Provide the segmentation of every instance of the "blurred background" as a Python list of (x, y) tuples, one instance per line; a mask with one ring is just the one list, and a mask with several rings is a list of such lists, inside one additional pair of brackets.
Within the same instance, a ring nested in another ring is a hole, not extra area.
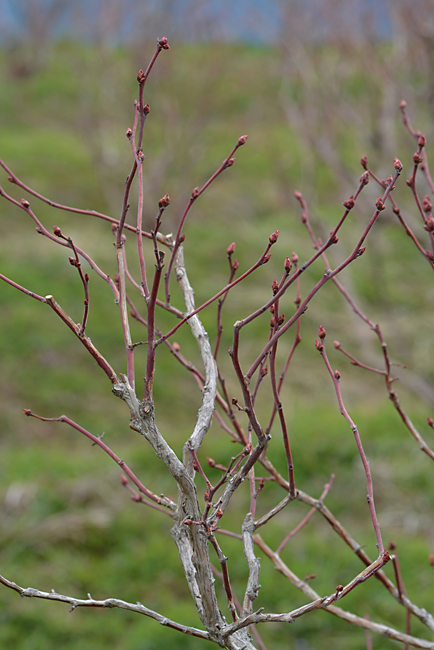
[[(281, 232), (270, 263), (231, 293), (225, 306), (221, 362), (231, 396), (241, 397), (227, 357), (233, 322), (249, 314), (269, 298), (272, 279), (281, 277), (284, 258), (295, 250), (303, 262), (313, 254), (293, 192), (303, 192), (316, 234), (325, 239), (343, 212), (342, 202), (357, 190), (363, 154), (381, 180), (393, 172), (393, 157), (400, 157), (405, 169), (393, 195), (425, 249), (430, 244), (405, 181), (411, 174), (415, 143), (401, 122), (400, 102), (405, 99), (413, 126), (426, 134), (428, 156), (433, 133), (434, 77), (434, 2), (430, 0), (307, 0), (267, 1), (121, 0), (0, 0), (0, 157), (23, 182), (54, 201), (119, 217), (125, 182), (133, 161), (125, 130), (132, 127), (138, 70), (147, 66), (159, 37), (167, 36), (171, 50), (161, 52), (144, 91), (151, 110), (145, 129), (145, 228), (152, 229), (160, 197), (169, 192), (172, 202), (164, 217), (163, 231), (173, 233), (193, 188), (204, 184), (242, 135), (249, 133), (248, 143), (237, 152), (235, 165), (216, 180), (195, 205), (186, 223), (185, 257), (198, 304), (225, 285), (228, 274), (226, 247), (235, 240), (241, 273), (258, 259), (274, 229)], [(183, 623), (199, 626), (170, 535), (171, 519), (130, 501), (114, 462), (65, 425), (23, 418), (23, 407), (50, 418), (64, 413), (106, 441), (154, 492), (176, 495), (176, 487), (129, 426), (125, 406), (112, 397), (105, 377), (53, 313), (2, 282), (0, 286), (0, 393), (0, 573), (22, 585), (83, 597), (137, 600)], [(375, 541), (367, 511), (365, 479), (351, 432), (339, 413), (332, 385), (313, 345), (318, 326), (325, 325), (332, 366), (340, 369), (346, 406), (359, 428), (370, 460), (384, 540), (397, 542), (407, 594), (420, 606), (433, 610), (433, 578), (427, 555), (434, 550), (432, 466), (393, 411), (381, 377), (354, 367), (331, 347), (334, 338), (364, 363), (381, 367), (382, 355), (376, 337), (349, 308), (333, 286), (324, 287), (302, 318), (301, 339), (283, 390), (298, 487), (317, 497), (333, 471), (337, 478), (326, 503), (371, 557), (375, 555)], [(434, 441), (426, 422), (434, 397), (433, 285), (429, 268), (387, 207), (370, 238), (364, 255), (340, 278), (367, 317), (380, 324), (389, 347), (399, 381), (395, 384), (404, 407), (431, 447)], [(4, 588), (0, 592), (0, 639), (4, 646), (26, 650), (85, 647), (136, 650), (201, 647), (203, 642), (177, 634), (137, 615), (121, 611), (68, 611), (59, 603), (24, 601)], [(38, 236), (24, 213), (5, 200), (0, 201), (0, 272), (41, 295), (52, 294), (77, 323), (82, 319), (83, 290), (65, 251)], [(351, 579), (363, 567), (318, 515), (284, 549), (282, 557), (300, 577), (316, 573), (312, 586), (323, 596)], [(162, 345), (158, 351), (155, 391), (157, 422), (178, 454), (192, 429), (201, 398), (195, 382)], [(322, 612), (301, 618), (295, 625), (259, 629), (268, 648), (356, 650), (367, 647), (363, 632)], [(110, 225), (90, 217), (59, 212), (30, 197), (33, 210), (49, 231), (57, 224), (111, 276), (117, 273)], [(126, 369), (117, 309), (109, 288), (99, 277), (91, 276), (88, 335), (119, 373)], [(372, 580), (348, 596), (343, 608), (404, 629), (406, 613)], [(307, 601), (263, 558), (259, 604), (269, 611), (288, 611)], [(380, 188), (369, 182), (329, 258), (334, 267), (350, 253), (372, 213)], [(274, 549), (307, 512), (298, 502), (281, 514), (264, 537)], [(268, 315), (253, 323), (242, 342), (242, 360), (248, 368), (268, 337)], [(238, 541), (222, 539), (235, 591), (241, 598), (247, 572)], [(204, 445), (204, 454), (226, 465), (235, 448), (215, 421)], [(238, 532), (249, 502), (246, 488), (225, 516), (225, 527)], [(196, 347), (187, 330), (176, 335), (183, 354), (200, 368)], [(282, 495), (269, 483), (258, 501), (258, 514), (264, 514)], [(325, 272), (319, 262), (302, 277), (302, 297)], [(277, 428), (268, 454), (285, 471)], [(201, 312), (213, 342), (216, 330), (216, 307)], [(24, 195), (0, 172), (0, 185), (18, 201)], [(269, 418), (269, 394), (266, 388), (257, 412), (265, 423)], [(164, 332), (174, 324), (170, 315), (158, 314), (158, 325)], [(281, 342), (281, 365), (294, 340), (292, 333)], [(138, 378), (145, 373), (144, 347), (136, 354)], [(129, 237), (129, 264), (135, 277), (134, 238)], [(396, 647), (390, 640), (373, 638), (373, 648)], [(134, 340), (146, 339), (145, 332), (132, 323)], [(281, 308), (291, 316), (295, 293)], [(421, 197), (430, 192), (420, 175), (418, 189)], [(133, 224), (136, 205), (134, 195), (128, 217)], [(415, 622), (413, 633), (428, 636)], [(174, 304), (183, 308), (173, 285)]]

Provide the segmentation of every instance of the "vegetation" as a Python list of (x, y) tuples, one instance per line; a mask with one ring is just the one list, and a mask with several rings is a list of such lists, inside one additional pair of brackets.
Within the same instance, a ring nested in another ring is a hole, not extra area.
[[(125, 405), (107, 395), (107, 379), (54, 314), (2, 283), (2, 429), (2, 574), (20, 584), (81, 596), (139, 601), (175, 620), (197, 627), (198, 623), (170, 534), (171, 520), (130, 500), (120, 485), (120, 471), (102, 453), (64, 425), (23, 419), (22, 407), (48, 417), (64, 413), (105, 439), (148, 484), (176, 500), (176, 489), (146, 445), (125, 426)], [(301, 260), (310, 259), (313, 250), (292, 194), (295, 188), (313, 200), (312, 223), (324, 240), (341, 214), (339, 204), (349, 196), (342, 174), (315, 153), (315, 142), (301, 141), (298, 129), (286, 119), (287, 100), (303, 110), (303, 86), (290, 85), (278, 68), (279, 54), (258, 48), (184, 47), (176, 57), (166, 58), (145, 91), (152, 110), (145, 132), (145, 229), (153, 229), (157, 200), (168, 191), (172, 201), (161, 228), (174, 231), (193, 186), (202, 186), (242, 132), (250, 135), (234, 166), (212, 184), (192, 212), (186, 230), (185, 254), (198, 305), (227, 283), (226, 247), (234, 240), (241, 270), (257, 261), (272, 230), (281, 230), (269, 264), (227, 295), (220, 359), (225, 374), (231, 366), (224, 353), (232, 343), (232, 323), (269, 299), (272, 278), (281, 276), (282, 258), (296, 250)], [(131, 151), (123, 133), (132, 120), (126, 99), (134, 95), (127, 52), (106, 52), (103, 60), (89, 47), (58, 43), (48, 66), (28, 78), (9, 78), (6, 57), (2, 65), (8, 92), (2, 93), (0, 110), (8, 127), (0, 132), (1, 156), (17, 176), (50, 199), (105, 212), (118, 219)], [(369, 366), (381, 363), (381, 351), (371, 331), (361, 324), (332, 287), (324, 287), (303, 317), (302, 338), (282, 392), (298, 487), (319, 497), (332, 472), (337, 476), (325, 503), (373, 557), (375, 544), (365, 500), (366, 488), (353, 437), (337, 408), (332, 383), (314, 345), (320, 322), (332, 338)], [(432, 579), (428, 558), (432, 548), (430, 459), (422, 454), (388, 402), (383, 378), (351, 366), (337, 351), (329, 350), (333, 365), (339, 367), (346, 406), (359, 427), (374, 476), (376, 502), (384, 539), (396, 543), (409, 599), (429, 608)], [(342, 278), (369, 319), (380, 323), (392, 358), (409, 369), (397, 369), (401, 400), (418, 430), (426, 430), (427, 403), (432, 397), (432, 323), (425, 307), (433, 297), (428, 267), (389, 209), (384, 212), (363, 256)], [(76, 610), (67, 617), (60, 604), (14, 599), (3, 589), (0, 639), (10, 647), (105, 647), (152, 648), (163, 642), (171, 647), (200, 648), (204, 641), (184, 636), (128, 612)], [(79, 322), (82, 313), (83, 291), (64, 252), (36, 235), (22, 213), (3, 201), (0, 207), (2, 273), (42, 296), (50, 293)], [(282, 551), (282, 557), (302, 578), (315, 573), (314, 590), (326, 595), (361, 571), (360, 562), (317, 514)], [(165, 349), (158, 354), (154, 391), (159, 426), (178, 455), (193, 428), (200, 397), (194, 381)], [(268, 648), (289, 638), (300, 647), (366, 648), (364, 634), (321, 612), (299, 618), (295, 625), (262, 626), (259, 630)], [(37, 213), (48, 230), (56, 225), (114, 278), (116, 271), (110, 227), (88, 217), (58, 213), (41, 204)], [(125, 351), (110, 290), (103, 281), (92, 280), (88, 335), (115, 368), (123, 368)], [(343, 607), (404, 630), (405, 613), (373, 579), (348, 594)], [(262, 556), (260, 604), (267, 611), (288, 611), (307, 602)], [(273, 547), (306, 516), (306, 507), (295, 501), (272, 524), (264, 539)], [(336, 135), (341, 163), (358, 185), (357, 162), (363, 152), (355, 129)], [(368, 76), (354, 68), (345, 80), (346, 95), (358, 103), (371, 96)], [(224, 436), (215, 421), (202, 453), (225, 465), (229, 461)], [(378, 190), (371, 181), (357, 203), (356, 227), (372, 215)], [(238, 531), (250, 500), (247, 489), (224, 517), (224, 527)], [(396, 143), (407, 175), (411, 176), (414, 144), (405, 129)], [(193, 340), (181, 328), (176, 335), (183, 354), (199, 367), (200, 357)], [(250, 328), (246, 359), (264, 346), (264, 322)], [(281, 498), (274, 485), (267, 483), (257, 504), (262, 515)], [(233, 592), (244, 590), (246, 567), (230, 564)], [(374, 172), (386, 165), (377, 141), (367, 151)], [(401, 178), (393, 194), (400, 205), (411, 205), (411, 193)], [(267, 455), (281, 473), (286, 463), (281, 448), (271, 446)], [(215, 333), (216, 313), (213, 305), (200, 314), (207, 331)], [(323, 274), (320, 268), (304, 273), (301, 294)], [(340, 235), (340, 245), (349, 253), (354, 237), (353, 225)], [(239, 540), (224, 539), (225, 554), (231, 559), (239, 553)], [(171, 328), (173, 319), (162, 313), (157, 324), (163, 332)], [(427, 637), (422, 624), (412, 622), (412, 635)], [(144, 332), (132, 323), (134, 340), (142, 340)], [(414, 214), (417, 235), (428, 237)], [(238, 385), (233, 379), (228, 388), (240, 399)], [(268, 406), (258, 407), (258, 418), (267, 418)], [(23, 191), (6, 187), (19, 202)], [(221, 474), (211, 468), (210, 476), (215, 482)], [(323, 50), (311, 56), (327, 59)], [(428, 116), (416, 114), (418, 125)], [(282, 353), (291, 346), (281, 340)], [(394, 579), (390, 562), (385, 571)]]

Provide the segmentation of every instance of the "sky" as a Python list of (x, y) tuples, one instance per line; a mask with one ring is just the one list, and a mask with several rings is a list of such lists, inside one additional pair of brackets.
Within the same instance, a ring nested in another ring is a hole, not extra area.
[[(316, 17), (316, 8), (323, 7), (334, 0), (0, 0), (0, 38), (3, 43), (23, 38), (27, 32), (38, 32), (48, 34), (50, 38), (65, 35), (90, 40), (96, 37), (102, 24), (110, 41), (121, 42), (133, 35), (138, 24), (147, 26), (149, 31), (170, 37), (175, 35), (180, 39), (198, 40), (203, 36), (221, 40), (256, 42), (272, 42), (281, 32), (280, 12), (282, 7), (293, 7), (310, 13), (313, 37), (327, 38), (330, 24), (326, 25), (324, 20)], [(390, 27), (386, 0), (340, 0), (349, 24), (358, 23), (362, 11), (372, 11), (378, 36), (384, 37), (389, 33)]]

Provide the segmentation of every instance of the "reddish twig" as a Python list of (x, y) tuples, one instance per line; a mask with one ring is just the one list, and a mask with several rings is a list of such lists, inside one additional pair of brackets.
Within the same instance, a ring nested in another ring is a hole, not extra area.
[(340, 411), (349, 424), (353, 432), (365, 472), (367, 483), (368, 494), (367, 499), (376, 538), (380, 558), (384, 552), (384, 547), (381, 535), (379, 522), (376, 514), (374, 500), (373, 485), (370, 467), (364, 451), (357, 425), (353, 422), (344, 405), (339, 384), (340, 376), (338, 371), (333, 372), (328, 359), (325, 348), (325, 338), (326, 334), (324, 328), (320, 325), (319, 332), (319, 339), (316, 340), (316, 346), (324, 361), (327, 369), (333, 381), (338, 401)]

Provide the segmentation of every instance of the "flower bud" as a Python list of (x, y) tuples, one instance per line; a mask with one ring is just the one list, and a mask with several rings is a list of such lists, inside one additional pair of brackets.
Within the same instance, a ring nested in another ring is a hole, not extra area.
[(215, 467), (216, 463), (214, 462), (216, 461), (211, 458), (207, 457), (207, 461), (209, 466), (211, 467)]
[(298, 256), (294, 251), (291, 256), (291, 260), (292, 264), (296, 265), (298, 262)]
[(351, 210), (354, 206), (355, 202), (354, 197), (355, 196), (351, 195), (348, 200), (343, 203), (344, 207), (348, 210)]
[(144, 114), (147, 115), (150, 113), (150, 107), (148, 103), (144, 105), (143, 110)]
[(133, 134), (132, 130), (130, 129), (132, 128), (128, 128), (126, 132), (126, 136), (127, 138), (131, 138)]
[(177, 342), (173, 342), (172, 346), (175, 352), (179, 352), (181, 348), (179, 343)]
[(417, 165), (423, 162), (423, 158), (422, 157), (419, 153), (419, 151), (416, 151), (413, 156), (413, 162)]
[(376, 204), (375, 204), (378, 211), (381, 211), (385, 209), (385, 207), (381, 197), (379, 196), (376, 201)]
[(289, 257), (286, 257), (284, 264), (284, 268), (287, 273), (289, 273), (291, 270), (292, 266), (291, 261)]
[(432, 214), (430, 214), (427, 218), (424, 227), (425, 230), (429, 232), (433, 232), (434, 230), (434, 218)]
[(367, 156), (365, 155), (363, 155), (360, 161), (361, 166), (365, 169), (367, 168), (368, 163)]
[(424, 147), (426, 143), (426, 138), (424, 134), (421, 134), (418, 140), (418, 144), (420, 147)]
[(430, 417), (428, 417), (427, 420), (428, 425), (432, 428), (434, 428), (434, 422), (432, 418)]
[(279, 234), (279, 230), (274, 231), (269, 237), (269, 241), (271, 245), (272, 245), (277, 242), (277, 241)]
[(335, 370), (334, 375), (335, 379), (339, 381), (340, 379), (340, 374), (338, 370)]
[(403, 167), (401, 161), (397, 158), (395, 158), (394, 161), (394, 167), (397, 171), (401, 172)]
[(315, 343), (316, 349), (320, 352), (322, 352), (324, 349), (324, 347), (321, 342), (317, 339), (315, 339)]
[(247, 140), (248, 136), (249, 135), (242, 135), (238, 140), (237, 146), (241, 146), (244, 145)]
[(320, 339), (324, 339), (326, 336), (326, 332), (324, 327), (322, 326), (324, 325), (320, 325), (318, 331), (318, 335)]
[(367, 171), (360, 177), (359, 182), (362, 183), (364, 185), (368, 184), (369, 180), (369, 174)]
[(26, 199), (22, 198), (21, 200), (21, 204), (22, 204), (24, 208), (29, 208), (29, 203)]
[(163, 37), (157, 40), (158, 44), (159, 45), (161, 49), (167, 50), (170, 49), (170, 45), (169, 47), (167, 40), (167, 37)]
[(427, 196), (425, 196), (422, 203), (423, 209), (426, 212), (428, 212), (432, 210), (432, 204), (430, 198)]
[(191, 197), (192, 200), (194, 200), (198, 198), (199, 194), (199, 189), (197, 186), (193, 191)]
[(167, 192), (159, 201), (159, 203), (158, 205), (160, 209), (164, 209), (168, 207), (170, 204), (170, 198)]
[(302, 195), (299, 191), (295, 190), (294, 193), (295, 198), (299, 201), (303, 200), (302, 199)]
[(230, 244), (227, 249), (227, 254), (228, 256), (232, 255), (235, 251), (235, 242), (234, 242)]
[(276, 294), (278, 291), (279, 287), (278, 283), (276, 279), (274, 279), (272, 285), (272, 289), (273, 295), (277, 295)]
[(54, 226), (53, 231), (53, 232), (56, 236), (60, 236), (62, 235), (61, 230), (58, 226)]

